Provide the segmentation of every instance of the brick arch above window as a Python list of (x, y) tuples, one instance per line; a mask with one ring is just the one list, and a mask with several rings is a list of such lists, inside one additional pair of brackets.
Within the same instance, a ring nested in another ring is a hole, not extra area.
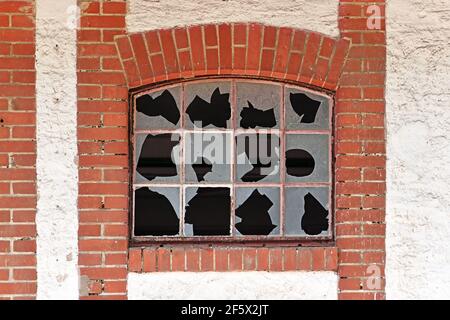
[(345, 63), (351, 40), (333, 38), (314, 32), (284, 27), (277, 27), (251, 23), (238, 23), (234, 24), (211, 24), (156, 30), (119, 36), (115, 39), (129, 89), (167, 81), (204, 76), (221, 76), (234, 75), (280, 79), (318, 88), (334, 91), (338, 88), (341, 72)]

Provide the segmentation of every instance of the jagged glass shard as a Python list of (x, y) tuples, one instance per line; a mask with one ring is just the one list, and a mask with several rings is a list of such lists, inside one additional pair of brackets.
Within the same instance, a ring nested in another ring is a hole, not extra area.
[(176, 147), (180, 141), (180, 136), (176, 134), (168, 134), (154, 134), (156, 135), (148, 134), (145, 138), (138, 154), (138, 160), (136, 170), (141, 179), (144, 178), (149, 181), (152, 181), (156, 178), (163, 179), (169, 177), (177, 177), (178, 173), (178, 168), (173, 158), (177, 151)]
[(199, 163), (198, 162), (193, 164), (192, 167), (195, 172), (198, 182), (205, 181), (204, 176), (209, 173), (212, 172), (212, 165), (210, 161), (204, 157), (201, 157), (201, 159)]
[(202, 85), (195, 84), (186, 86), (187, 96), (187, 104), (186, 113), (188, 116), (189, 121), (187, 121), (188, 127), (192, 128), (194, 126), (198, 128), (209, 128), (213, 127), (220, 128), (228, 128), (231, 117), (230, 92), (230, 83), (207, 83)]
[[(235, 228), (243, 235), (269, 235), (278, 226), (273, 223), (270, 213), (271, 208), (274, 207), (276, 199), (271, 199), (268, 195), (261, 193), (258, 189), (254, 189), (250, 195), (246, 199), (243, 203), (239, 205), (235, 211), (235, 215), (241, 219), (241, 221), (236, 223)], [(238, 188), (238, 192), (242, 191), (242, 188)], [(273, 191), (271, 195), (269, 192), (269, 195), (273, 196)], [(276, 193), (274, 198), (277, 198)], [(276, 191), (273, 187), (272, 189)]]
[(289, 100), (290, 98), (291, 105), (296, 114), (300, 117), (300, 123), (311, 123), (315, 122), (317, 112), (321, 103), (322, 102), (309, 98), (305, 93), (290, 93)]
[(285, 187), (285, 219), (284, 226), (285, 234), (291, 236), (300, 236), (304, 235), (319, 236), (325, 236), (328, 234), (329, 218), (329, 187)]
[(329, 135), (325, 134), (286, 134), (285, 138), (286, 144), (285, 160), (286, 168), (286, 182), (330, 182), (330, 170), (329, 165), (330, 157), (329, 150), (330, 146)]
[(145, 94), (136, 98), (136, 129), (139, 130), (168, 129), (173, 129), (178, 127), (180, 123), (180, 110), (179, 112), (180, 103), (181, 87), (172, 87), (161, 91)]
[(136, 236), (170, 236), (179, 234), (179, 188), (154, 188), (150, 189), (145, 187), (135, 190), (135, 211), (134, 234)]
[(329, 113), (330, 107), (330, 98), (325, 95), (317, 94), (288, 86), (285, 87), (285, 129), (308, 130), (324, 130), (331, 129), (330, 117)]
[(193, 187), (186, 188), (185, 222), (186, 228), (185, 235), (203, 236), (224, 235), (230, 235), (230, 223), (231, 205), (230, 188), (222, 187), (201, 187), (197, 188)]
[(274, 84), (249, 82), (245, 81), (240, 81), (236, 83), (237, 107), (237, 111), (238, 117), (236, 117), (237, 125), (244, 129), (257, 128), (278, 128), (280, 108), (281, 90), (281, 86)]
[(239, 180), (243, 182), (277, 181), (279, 180), (279, 154), (280, 140), (278, 135), (272, 134), (264, 134), (241, 134), (236, 137), (237, 149), (236, 147), (237, 156), (236, 175)]
[(243, 108), (240, 114), (241, 119), (240, 124), (241, 127), (246, 129), (251, 128), (253, 129), (257, 127), (268, 128), (273, 128), (276, 124), (275, 114), (273, 108), (266, 110), (262, 110), (255, 108), (248, 100), (248, 107)]

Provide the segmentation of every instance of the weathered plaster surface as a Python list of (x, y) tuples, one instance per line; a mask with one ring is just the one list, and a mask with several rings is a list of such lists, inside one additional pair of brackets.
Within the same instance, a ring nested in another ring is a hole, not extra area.
[(76, 5), (76, 0), (37, 0), (36, 58), (37, 80), (37, 185), (38, 198), (36, 223), (38, 235), (37, 242), (38, 299), (78, 299), (77, 242), (78, 220), (77, 205), (78, 183), (76, 117), (76, 30), (65, 27), (71, 14), (77, 11), (68, 9), (72, 5)]
[(335, 37), (339, 35), (338, 24), (338, 0), (233, 0), (191, 0), (187, 1), (173, 0), (130, 0), (128, 6), (129, 13), (126, 17), (128, 32), (139, 32), (154, 29), (196, 24), (224, 22), (247, 22), (251, 21), (274, 25), (306, 29), (319, 32)]
[(150, 299), (161, 300), (182, 299), (205, 300), (235, 299), (239, 300), (256, 299), (275, 299), (279, 300), (296, 299), (325, 299), (329, 300), (337, 299), (337, 288), (338, 278), (336, 273), (332, 272), (206, 272), (199, 273), (189, 272), (175, 272), (163, 273), (159, 272), (146, 274), (128, 273), (128, 293), (129, 299), (139, 300)]
[(450, 299), (450, 151), (450, 12), (448, 0), (389, 0), (387, 10), (388, 59), (387, 74), (387, 140), (388, 144), (387, 193), (387, 299)]

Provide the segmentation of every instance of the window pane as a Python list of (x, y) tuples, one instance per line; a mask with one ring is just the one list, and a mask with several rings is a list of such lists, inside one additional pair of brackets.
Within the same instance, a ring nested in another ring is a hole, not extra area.
[(187, 236), (202, 236), (225, 235), (230, 235), (231, 203), (230, 188), (226, 187), (186, 187), (185, 196), (185, 230), (184, 234)]
[(158, 134), (152, 135), (138, 134), (136, 137), (136, 160), (135, 183), (162, 182), (180, 182), (179, 173), (179, 165), (180, 135), (175, 133), (171, 134), (167, 133), (165, 134)]
[(260, 187), (256, 188), (242, 187), (237, 187), (235, 193), (236, 199), (235, 220), (236, 218), (235, 229), (237, 235), (280, 235), (280, 188), (272, 187)]
[(322, 134), (288, 134), (286, 137), (286, 152), (285, 156), (286, 166), (286, 182), (329, 182), (329, 136)]
[(185, 89), (186, 103), (186, 128), (199, 128), (230, 128), (231, 120), (231, 107), (230, 98), (231, 82), (209, 82), (205, 83), (199, 83), (186, 85)]
[(279, 164), (280, 142), (279, 135), (275, 134), (268, 134), (264, 133), (256, 134), (240, 134), (236, 136), (236, 178), (242, 182), (279, 182)]
[(179, 128), (180, 122), (180, 107), (181, 87), (178, 86), (143, 95), (136, 98), (136, 130), (170, 129)]
[(221, 133), (209, 133), (187, 133), (185, 137), (185, 178), (186, 182), (194, 183), (203, 182), (230, 182), (231, 178), (231, 147), (232, 138), (231, 134)]
[(329, 187), (285, 187), (285, 221), (284, 223), (286, 235), (297, 235), (320, 236), (324, 236), (328, 235), (329, 223)]
[(326, 130), (330, 129), (329, 110), (329, 98), (290, 87), (285, 87), (285, 123), (286, 129), (307, 130)]
[(179, 235), (180, 198), (178, 186), (174, 188), (164, 187), (143, 187), (135, 190), (135, 217), (134, 232), (135, 236), (170, 236)]
[(237, 96), (237, 104), (236, 127), (239, 127), (247, 129), (252, 128), (279, 128), (280, 99), (281, 89), (280, 85), (274, 85), (262, 83), (242, 82), (237, 82), (236, 86)]

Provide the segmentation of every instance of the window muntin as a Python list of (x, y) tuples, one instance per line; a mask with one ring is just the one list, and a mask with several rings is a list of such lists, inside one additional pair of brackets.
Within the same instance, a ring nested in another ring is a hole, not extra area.
[[(133, 96), (132, 121), (133, 154), (132, 201), (132, 239), (138, 241), (161, 241), (268, 240), (328, 240), (332, 238), (332, 177), (331, 173), (332, 107), (331, 98), (327, 95), (287, 84), (257, 80), (237, 79), (218, 79), (181, 83), (138, 93)], [(248, 164), (251, 146), (257, 150), (262, 148), (269, 152), (270, 167), (256, 154)], [(221, 156), (216, 158), (204, 149), (222, 149)]]

